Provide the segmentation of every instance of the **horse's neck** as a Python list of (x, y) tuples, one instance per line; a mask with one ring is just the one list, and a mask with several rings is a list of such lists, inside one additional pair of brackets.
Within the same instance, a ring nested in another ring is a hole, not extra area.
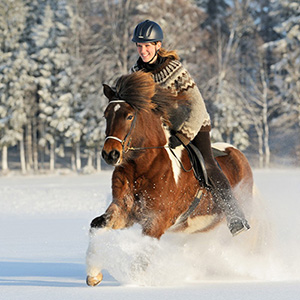
[(152, 112), (150, 113), (143, 113), (141, 119), (140, 117), (139, 132), (140, 130), (139, 134), (142, 138), (143, 136), (144, 143), (143, 147), (158, 147), (165, 146), (167, 142), (160, 117)]
[[(146, 112), (140, 115), (136, 126), (134, 135), (135, 137), (131, 143), (132, 147), (140, 148), (140, 150), (135, 150), (139, 153), (134, 158), (136, 168), (140, 170), (138, 173), (143, 172), (141, 169), (147, 168), (151, 168), (153, 160), (157, 160), (157, 156), (162, 154), (163, 148), (167, 143), (166, 135), (165, 134), (160, 117), (152, 113), (146, 113)], [(153, 147), (156, 151), (151, 151)]]

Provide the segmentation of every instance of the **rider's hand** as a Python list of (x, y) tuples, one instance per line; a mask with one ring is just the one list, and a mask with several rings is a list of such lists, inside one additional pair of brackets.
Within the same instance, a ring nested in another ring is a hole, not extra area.
[(170, 138), (169, 139), (169, 144), (170, 148), (174, 149), (179, 146), (183, 144), (181, 143), (180, 139), (175, 135), (177, 134), (171, 134)]

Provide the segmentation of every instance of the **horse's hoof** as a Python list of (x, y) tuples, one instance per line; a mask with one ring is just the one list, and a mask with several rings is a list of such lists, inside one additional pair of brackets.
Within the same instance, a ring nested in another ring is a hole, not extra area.
[(103, 275), (104, 274), (100, 273), (96, 276), (87, 276), (86, 281), (87, 285), (90, 286), (95, 286), (99, 284), (102, 280), (103, 279)]
[(102, 228), (106, 226), (106, 221), (107, 223), (106, 216), (104, 215), (100, 215), (102, 216), (97, 217), (92, 220), (91, 225), (90, 223), (91, 228)]

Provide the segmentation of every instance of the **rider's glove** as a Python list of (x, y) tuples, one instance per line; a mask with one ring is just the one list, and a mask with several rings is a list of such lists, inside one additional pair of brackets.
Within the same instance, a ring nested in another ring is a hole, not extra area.
[(191, 141), (182, 134), (173, 130), (170, 130), (171, 135), (169, 139), (169, 144), (170, 148), (174, 149), (179, 146), (182, 145), (186, 145)]
[(179, 146), (182, 145), (181, 141), (179, 139), (176, 135), (171, 134), (170, 138), (169, 139), (169, 147), (173, 149), (174, 149)]

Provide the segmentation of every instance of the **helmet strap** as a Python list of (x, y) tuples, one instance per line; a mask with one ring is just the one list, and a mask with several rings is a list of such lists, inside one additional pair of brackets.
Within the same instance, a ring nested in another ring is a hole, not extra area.
[(156, 50), (156, 51), (154, 55), (149, 62), (146, 63), (149, 64), (150, 64), (157, 55), (160, 49)]

